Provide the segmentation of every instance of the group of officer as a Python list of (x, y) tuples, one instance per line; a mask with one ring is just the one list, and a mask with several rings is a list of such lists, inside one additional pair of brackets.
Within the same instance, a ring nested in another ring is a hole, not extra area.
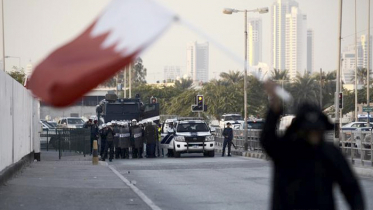
[(131, 158), (143, 158), (144, 144), (146, 144), (146, 158), (152, 158), (156, 157), (155, 154), (156, 146), (159, 140), (158, 129), (156, 125), (155, 126), (151, 120), (144, 124), (139, 124), (135, 118), (130, 123), (123, 121), (113, 121), (106, 124), (103, 124), (99, 131), (99, 134), (101, 138), (100, 152), (101, 160), (104, 161), (108, 158), (108, 152), (109, 154), (109, 161), (111, 162), (114, 158), (115, 153), (115, 159), (129, 159), (131, 151)]

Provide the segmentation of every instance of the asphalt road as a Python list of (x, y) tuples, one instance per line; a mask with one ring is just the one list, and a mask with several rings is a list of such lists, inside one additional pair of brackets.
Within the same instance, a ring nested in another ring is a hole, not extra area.
[[(267, 161), (241, 157), (224, 157), (206, 158), (196, 154), (184, 155), (179, 159), (171, 158), (143, 159), (127, 160), (115, 160), (110, 164), (126, 178), (138, 188), (155, 204), (163, 210), (174, 209), (186, 210), (197, 209), (202, 209), (206, 210), (211, 209), (269, 209), (270, 201), (271, 164)], [(367, 197), (373, 194), (373, 178), (360, 178), (360, 182), (366, 197), (367, 209), (373, 209), (373, 200)], [(337, 209), (348, 209), (346, 204), (341, 196), (338, 188), (336, 188), (337, 200)]]

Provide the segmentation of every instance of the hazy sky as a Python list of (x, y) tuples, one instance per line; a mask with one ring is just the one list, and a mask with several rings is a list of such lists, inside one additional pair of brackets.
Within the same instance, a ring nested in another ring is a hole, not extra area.
[[(72, 39), (85, 29), (109, 2), (109, 0), (4, 0), (5, 20), (5, 55), (21, 57), (22, 61), (21, 67), (25, 67), (31, 61), (35, 65), (55, 48)], [(162, 3), (202, 29), (207, 33), (239, 55), (243, 57), (244, 49), (243, 41), (244, 18), (242, 13), (230, 15), (223, 15), (222, 8), (229, 7), (239, 9), (254, 9), (260, 7), (271, 7), (275, 0), (157, 0)], [(316, 69), (332, 70), (337, 68), (337, 56), (338, 10), (339, 0), (298, 0), (300, 9), (308, 16), (308, 28), (314, 29), (315, 39), (314, 63)], [(184, 73), (186, 66), (186, 44), (191, 41), (205, 42), (205, 40), (180, 24), (174, 24), (161, 38), (142, 55), (145, 65), (148, 70), (148, 83), (163, 79), (163, 67), (167, 65), (179, 65)], [(229, 58), (215, 47), (210, 44), (210, 78), (217, 77), (220, 72), (231, 70), (243, 70), (243, 64), (237, 63)], [(342, 47), (352, 43), (354, 38), (354, 6), (355, 0), (344, 0), (343, 10)], [(261, 15), (252, 13), (248, 17), (261, 17), (263, 21), (263, 62), (270, 63), (270, 13)], [(359, 35), (367, 32), (368, 0), (358, 0), (358, 27)], [(5, 63), (8, 70), (13, 66), (18, 66), (18, 59), (8, 58)]]

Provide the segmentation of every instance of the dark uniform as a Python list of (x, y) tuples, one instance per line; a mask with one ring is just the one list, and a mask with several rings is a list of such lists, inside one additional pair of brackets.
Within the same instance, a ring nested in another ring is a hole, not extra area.
[(112, 127), (108, 127), (105, 133), (106, 138), (106, 142), (104, 156), (103, 160), (104, 162), (107, 157), (108, 149), (110, 149), (110, 154), (109, 159), (111, 162), (114, 157), (114, 143), (113, 145), (114, 137), (115, 133)]
[(228, 156), (231, 156), (231, 148), (233, 137), (233, 129), (229, 127), (225, 128), (224, 128), (222, 135), (224, 136), (223, 148), (222, 152), (222, 156), (226, 155), (225, 154), (225, 149), (228, 144)]
[(101, 159), (103, 156), (106, 144), (106, 133), (105, 133), (107, 129), (106, 127), (104, 128), (102, 128), (99, 132), (101, 138), (100, 153)]
[(156, 143), (158, 140), (157, 128), (150, 123), (148, 123), (145, 128), (144, 132), (144, 136), (146, 144), (146, 154), (148, 158), (154, 158), (155, 156)]
[(130, 131), (128, 126), (125, 126), (120, 128), (119, 141), (119, 146), (121, 149), (121, 155), (122, 159), (127, 158), (125, 159), (129, 159), (129, 148), (131, 144), (130, 137)]
[(118, 125), (115, 125), (114, 128), (115, 135), (114, 137), (114, 141), (115, 155), (115, 159), (119, 159), (120, 158), (121, 150), (120, 152), (119, 141), (119, 136), (120, 132), (119, 131), (120, 129)]
[[(325, 142), (322, 138), (324, 130), (329, 130), (333, 129), (333, 125), (329, 123), (326, 116), (317, 108), (309, 105), (304, 105), (300, 109), (294, 120), (283, 137), (276, 136), (276, 124), (280, 117), (280, 112), (269, 111), (265, 123), (260, 141), (265, 151), (271, 158), (274, 164), (274, 173), (272, 199), (272, 209), (307, 209), (330, 210), (335, 209), (333, 194), (333, 188), (334, 184), (338, 184), (341, 190), (350, 206), (350, 209), (361, 210), (365, 208), (361, 191), (355, 176), (351, 170), (341, 151), (331, 142)], [(320, 132), (321, 139), (315, 138), (315, 132)]]
[(142, 128), (138, 125), (133, 125), (130, 130), (132, 143), (132, 158), (142, 158), (143, 148), (143, 132)]

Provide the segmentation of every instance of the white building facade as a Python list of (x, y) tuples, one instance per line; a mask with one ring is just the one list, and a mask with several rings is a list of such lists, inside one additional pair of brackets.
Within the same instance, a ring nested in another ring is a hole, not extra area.
[(255, 19), (249, 19), (248, 24), (248, 64), (251, 66), (259, 65), (257, 64), (262, 61), (262, 21), (259, 17)]
[(314, 33), (312, 29), (308, 29), (307, 32), (307, 70), (310, 74), (311, 73), (314, 71)]
[(285, 67), (289, 72), (289, 76), (291, 80), (295, 79), (298, 74), (304, 75), (307, 65), (307, 44), (307, 16), (302, 14), (298, 7), (292, 7), (290, 13), (286, 14), (286, 27), (285, 56), (286, 54), (285, 61)]
[(180, 66), (165, 66), (164, 69), (164, 80), (168, 81), (172, 80), (170, 81), (175, 81), (176, 79), (181, 77), (181, 70)]
[(188, 74), (190, 74), (192, 80), (199, 83), (202, 82), (208, 82), (209, 80), (209, 44), (208, 42), (202, 43), (192, 42), (187, 45), (187, 61), (186, 70)]

